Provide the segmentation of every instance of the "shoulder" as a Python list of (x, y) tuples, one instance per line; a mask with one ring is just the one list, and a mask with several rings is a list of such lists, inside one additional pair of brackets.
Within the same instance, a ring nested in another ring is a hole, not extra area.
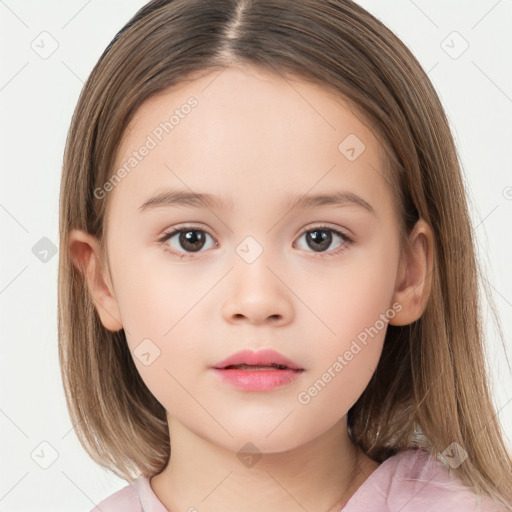
[(403, 494), (409, 500), (403, 511), (416, 511), (422, 505), (430, 510), (433, 504), (438, 511), (456, 512), (461, 511), (466, 512), (499, 512), (503, 510), (488, 497), (478, 495), (470, 488), (464, 484), (452, 469), (438, 458), (421, 449), (410, 449), (395, 456), (396, 481), (392, 485), (395, 489), (398, 502)]
[(143, 511), (139, 497), (138, 489), (141, 479), (139, 478), (106, 498), (96, 505), (90, 512), (143, 512)]
[(369, 477), (348, 502), (342, 512), (350, 512), (362, 509), (372, 512), (392, 512), (396, 511), (407, 512), (503, 512), (504, 508), (494, 503), (489, 497), (479, 496), (463, 483), (441, 460), (421, 449), (410, 449), (399, 453), (384, 461)]

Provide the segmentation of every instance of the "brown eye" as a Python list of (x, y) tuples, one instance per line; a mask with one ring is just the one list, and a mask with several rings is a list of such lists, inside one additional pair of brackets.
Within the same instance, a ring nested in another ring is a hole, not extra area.
[[(331, 256), (341, 253), (352, 240), (348, 237), (335, 229), (324, 226), (302, 231), (301, 238), (305, 237), (307, 248), (311, 249), (314, 252), (320, 253)], [(336, 239), (342, 240), (334, 249), (328, 250)]]
[(178, 240), (181, 247), (188, 251), (195, 252), (199, 251), (203, 247), (205, 243), (205, 239), (204, 232), (197, 230), (190, 230), (184, 231), (184, 230), (179, 232)]
[(167, 250), (180, 256), (186, 256), (186, 253), (196, 253), (202, 250), (207, 242), (207, 237), (212, 237), (207, 233), (201, 229), (191, 228), (179, 228), (181, 229), (176, 229), (162, 237), (159, 242), (169, 247)]

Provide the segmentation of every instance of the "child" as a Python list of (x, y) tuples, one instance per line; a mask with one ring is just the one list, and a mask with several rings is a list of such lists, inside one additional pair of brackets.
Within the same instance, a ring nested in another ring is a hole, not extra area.
[(59, 354), (68, 407), (80, 441), (92, 458), (131, 484), (98, 503), (95, 512), (289, 511), (342, 512), (503, 511), (512, 508), (512, 464), (489, 392), (478, 298), (477, 263), (460, 166), (445, 114), (433, 86), (413, 55), (388, 28), (351, 0), (154, 0), (141, 9), (107, 47), (84, 87), (73, 118), (66, 147), (61, 192), (61, 247), (59, 277)]

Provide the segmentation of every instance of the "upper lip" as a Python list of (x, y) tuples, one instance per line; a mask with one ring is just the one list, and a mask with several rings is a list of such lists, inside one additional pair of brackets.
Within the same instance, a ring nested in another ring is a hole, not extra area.
[(286, 366), (291, 369), (303, 370), (300, 366), (295, 363), (281, 354), (271, 349), (267, 349), (256, 352), (249, 350), (245, 350), (237, 352), (225, 359), (214, 364), (212, 367), (218, 369), (222, 369), (231, 365), (241, 365), (239, 364), (253, 365), (268, 366), (273, 364)]

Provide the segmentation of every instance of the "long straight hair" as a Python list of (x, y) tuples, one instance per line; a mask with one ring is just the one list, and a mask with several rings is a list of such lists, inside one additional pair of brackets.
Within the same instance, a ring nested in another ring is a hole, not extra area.
[(157, 93), (200, 74), (239, 65), (257, 66), (285, 79), (292, 76), (317, 84), (343, 97), (370, 123), (386, 155), (387, 178), (392, 187), (400, 215), (401, 245), (420, 217), (431, 226), (435, 239), (431, 292), (424, 314), (410, 326), (388, 326), (381, 358), (369, 384), (347, 415), (351, 439), (373, 460), (380, 462), (401, 451), (415, 446), (436, 456), (456, 441), (469, 456), (454, 472), (478, 494), (486, 494), (512, 507), (512, 464), (491, 397), (482, 325), (482, 308), (479, 298), (480, 267), (476, 255), (466, 195), (459, 160), (444, 109), (427, 74), (406, 46), (381, 22), (351, 0), (154, 0), (142, 8), (118, 33), (98, 61), (82, 91), (70, 127), (64, 156), (60, 204), (60, 250), (58, 289), (59, 357), (67, 403), (78, 439), (93, 459), (125, 480), (156, 475), (164, 469), (171, 455), (166, 412), (139, 376), (126, 343), (124, 331), (110, 332), (103, 327), (84, 282), (83, 273), (72, 264), (68, 248), (70, 230), (78, 228), (98, 237), (103, 251), (108, 200), (93, 193), (113, 176), (115, 158), (127, 124), (144, 101)]

